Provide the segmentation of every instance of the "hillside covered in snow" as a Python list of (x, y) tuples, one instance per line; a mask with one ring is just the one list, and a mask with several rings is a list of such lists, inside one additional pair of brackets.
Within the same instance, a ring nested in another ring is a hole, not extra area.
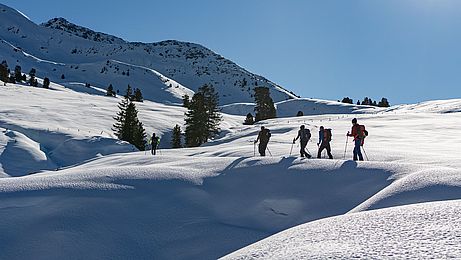
[[(50, 89), (11, 84), (0, 85), (0, 177), (0, 233), (0, 259), (21, 259), (39, 256), (49, 259), (61, 259), (70, 255), (77, 255), (81, 258), (213, 259), (227, 255), (231, 259), (259, 258), (372, 257), (410, 256), (459, 257), (460, 221), (455, 216), (458, 202), (461, 198), (460, 152), (456, 144), (460, 143), (458, 100), (436, 101), (409, 109), (404, 108), (356, 113), (347, 110), (342, 114), (311, 115), (267, 120), (252, 126), (243, 125), (244, 116), (223, 114), (220, 137), (197, 148), (168, 149), (174, 124), (183, 126), (184, 108), (148, 101), (137, 103), (139, 114), (149, 134), (156, 131), (161, 137), (161, 149), (158, 156), (136, 151), (131, 145), (115, 140), (111, 130), (120, 97), (109, 97), (79, 92), (52, 82)], [(299, 145), (291, 143), (302, 123), (314, 134), (307, 147), (312, 154), (316, 154), (317, 130), (320, 125), (333, 129), (332, 151), (334, 159), (297, 159)], [(344, 158), (345, 134), (350, 128), (353, 116), (366, 125), (369, 132), (365, 147), (369, 161), (359, 162), (350, 161), (353, 143), (349, 143)], [(254, 157), (254, 140), (262, 124), (271, 130), (273, 135), (268, 146), (272, 156)], [(428, 232), (436, 234), (423, 240), (417, 236)], [(376, 237), (391, 226), (394, 235), (387, 233)], [(447, 200), (454, 202), (427, 204), (420, 203)], [(230, 253), (261, 240), (262, 241), (235, 253)], [(366, 246), (360, 242), (362, 238), (371, 242)], [(334, 102), (325, 104), (335, 111)], [(337, 230), (339, 223), (344, 223), (343, 229)], [(330, 250), (332, 245), (343, 250)], [(443, 106), (443, 111), (435, 110)]]
[[(180, 103), (184, 94), (190, 95), (204, 84), (211, 84), (218, 90), (221, 104), (253, 101), (253, 87), (258, 86), (270, 87), (272, 98), (277, 102), (297, 97), (280, 86), (261, 76), (256, 75), (242, 68), (233, 62), (198, 44), (170, 40), (154, 43), (128, 42), (117, 37), (98, 32), (73, 24), (62, 18), (54, 18), (40, 25), (34, 23), (15, 10), (0, 4), (0, 58), (7, 61), (11, 70), (17, 65), (21, 66), (24, 72), (28, 73), (31, 68), (35, 68), (39, 77), (48, 77), (53, 81), (67, 86), (74, 82), (83, 84), (87, 83), (98, 88), (105, 89), (112, 83), (116, 91), (124, 92), (128, 84), (135, 88), (141, 89), (146, 99), (164, 103)], [(89, 91), (81, 87), (80, 91)]]

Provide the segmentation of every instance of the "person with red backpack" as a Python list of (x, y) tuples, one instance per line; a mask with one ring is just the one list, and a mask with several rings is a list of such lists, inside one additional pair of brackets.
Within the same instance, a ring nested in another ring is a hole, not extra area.
[(317, 158), (321, 159), (321, 154), (324, 149), (326, 149), (329, 159), (333, 159), (333, 157), (331, 153), (331, 148), (330, 143), (332, 136), (331, 129), (326, 129), (322, 126), (321, 125), (319, 132), (319, 143), (317, 144), (319, 147), (318, 151)]
[(355, 117), (352, 121), (353, 126), (351, 132), (347, 132), (347, 136), (354, 137), (354, 144), (355, 144), (353, 152), (353, 160), (356, 161), (358, 159), (363, 162), (363, 157), (361, 151), (361, 146), (363, 146), (365, 137), (367, 136), (367, 132), (364, 125), (359, 125), (356, 118)]

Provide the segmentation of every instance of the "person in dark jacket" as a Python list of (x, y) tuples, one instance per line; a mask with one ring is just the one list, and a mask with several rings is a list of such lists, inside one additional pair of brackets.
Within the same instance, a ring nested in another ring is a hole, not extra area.
[(267, 148), (268, 143), (271, 136), (270, 130), (266, 128), (263, 126), (261, 126), (261, 130), (258, 134), (258, 136), (256, 140), (254, 141), (255, 145), (259, 140), (258, 150), (261, 156), (265, 156), (265, 152)]
[(352, 127), (351, 132), (347, 132), (347, 136), (352, 137), (354, 137), (354, 144), (355, 144), (353, 152), (353, 161), (357, 161), (358, 158), (361, 161), (363, 161), (363, 157), (361, 151), (361, 146), (363, 143), (364, 135), (360, 125), (357, 123), (357, 119), (355, 117), (352, 121), (353, 126)]
[(317, 144), (319, 147), (318, 151), (317, 158), (321, 158), (321, 154), (324, 149), (326, 149), (329, 159), (333, 159), (333, 157), (331, 153), (331, 148), (330, 144), (331, 138), (331, 129), (326, 129), (322, 126), (321, 125), (319, 132), (319, 143)]
[(153, 133), (150, 142), (151, 140), (151, 153), (152, 155), (156, 155), (156, 150), (158, 145), (159, 139), (156, 135), (157, 134)]
[(305, 129), (305, 125), (301, 125), (297, 137), (293, 139), (293, 145), (296, 141), (296, 140), (300, 139), (300, 151), (301, 157), (305, 157), (309, 158), (313, 157), (308, 153), (307, 153), (305, 149), (311, 136), (310, 130), (309, 129)]

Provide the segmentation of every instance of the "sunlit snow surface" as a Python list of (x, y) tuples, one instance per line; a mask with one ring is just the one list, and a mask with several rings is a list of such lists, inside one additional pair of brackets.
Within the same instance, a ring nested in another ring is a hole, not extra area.
[[(2, 177), (0, 181), (0, 259), (44, 258), (57, 260), (73, 254), (83, 258), (102, 258), (211, 259), (218, 258), (289, 228), (294, 228), (244, 249), (230, 257), (298, 258), (304, 256), (308, 258), (351, 258), (357, 254), (366, 258), (381, 258), (405, 255), (419, 257), (431, 256), (436, 258), (455, 255), (459, 238), (459, 221), (450, 214), (456, 215), (457, 203), (417, 205), (415, 203), (461, 199), (460, 149), (459, 113), (449, 111), (450, 104), (457, 111), (458, 100), (442, 101), (366, 113), (287, 117), (264, 121), (252, 126), (241, 125), (245, 117), (223, 114), (220, 136), (199, 148), (168, 149), (172, 126), (183, 125), (184, 108), (151, 102), (137, 103), (139, 115), (150, 135), (154, 131), (161, 136), (161, 149), (154, 158), (149, 152), (135, 152), (131, 145), (114, 139), (111, 129), (120, 99), (76, 92), (55, 84), (49, 90), (9, 84), (0, 90), (0, 160)], [(316, 153), (317, 131), (320, 125), (333, 129), (332, 148), (335, 160), (297, 159), (299, 147), (296, 143), (290, 155), (293, 140), (301, 123), (314, 134), (308, 148), (312, 154)], [(345, 133), (350, 129), (352, 117), (358, 117), (370, 133), (365, 145), (369, 162), (350, 162), (352, 146), (350, 138), (344, 161)], [(273, 131), (269, 148), (272, 155), (262, 158), (254, 155), (253, 141), (262, 124)], [(298, 231), (296, 226), (311, 221), (306, 226), (310, 232)], [(435, 235), (433, 240), (424, 239), (427, 232)], [(407, 204), (415, 205), (398, 208), (389, 208)], [(271, 241), (285, 240), (282, 245)], [(443, 111), (434, 110), (443, 104)], [(445, 230), (444, 237), (436, 235)], [(380, 246), (389, 250), (375, 250)], [(370, 241), (369, 245), (359, 241)]]
[(301, 225), (282, 232), (229, 255), (221, 259), (375, 259), (457, 259), (461, 257), (461, 221), (459, 217), (461, 213), (461, 200), (448, 201), (416, 204), (350, 214), (320, 220)]

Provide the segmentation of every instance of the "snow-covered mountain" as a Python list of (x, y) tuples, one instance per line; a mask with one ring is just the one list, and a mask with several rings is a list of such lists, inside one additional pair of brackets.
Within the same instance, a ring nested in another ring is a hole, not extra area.
[(28, 73), (31, 68), (35, 68), (39, 77), (48, 77), (53, 81), (66, 85), (71, 82), (86, 83), (104, 89), (110, 84), (123, 93), (129, 83), (134, 88), (141, 89), (146, 99), (161, 102), (180, 103), (182, 94), (190, 94), (204, 84), (212, 84), (219, 92), (221, 105), (239, 102), (252, 102), (253, 87), (258, 86), (266, 86), (270, 88), (272, 97), (275, 101), (282, 101), (291, 98), (296, 98), (294, 94), (263, 77), (253, 74), (229, 60), (198, 44), (171, 40), (154, 43), (127, 42), (117, 37), (98, 32), (73, 24), (62, 18), (56, 18), (42, 24), (37, 25), (15, 10), (0, 4), (0, 58), (6, 60), (12, 70), (16, 64), (22, 66), (23, 71)]

